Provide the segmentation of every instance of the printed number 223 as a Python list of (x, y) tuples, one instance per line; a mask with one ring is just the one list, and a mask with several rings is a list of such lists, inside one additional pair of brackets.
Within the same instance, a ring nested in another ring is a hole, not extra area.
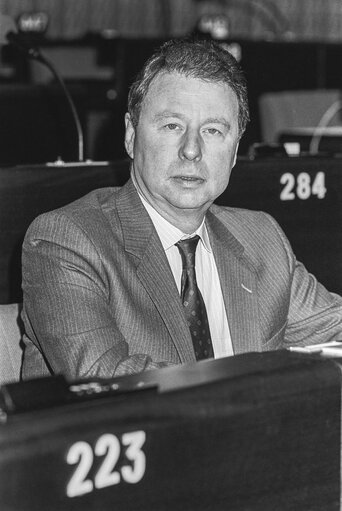
[[(121, 478), (128, 483), (136, 483), (140, 481), (145, 473), (146, 463), (146, 458), (142, 448), (146, 438), (145, 431), (135, 431), (122, 435), (121, 441), (113, 434), (104, 434), (98, 438), (93, 448), (88, 442), (81, 441), (74, 443), (68, 451), (66, 458), (67, 463), (71, 465), (77, 464), (75, 471), (68, 483), (66, 492), (68, 497), (73, 497), (80, 496), (93, 491), (95, 488), (100, 489), (113, 485), (120, 484)], [(130, 464), (124, 465), (118, 470), (114, 470), (119, 459), (121, 451), (121, 442), (125, 449), (125, 456)], [(97, 457), (104, 457), (96, 473), (92, 479), (88, 476), (93, 464), (95, 455)]]

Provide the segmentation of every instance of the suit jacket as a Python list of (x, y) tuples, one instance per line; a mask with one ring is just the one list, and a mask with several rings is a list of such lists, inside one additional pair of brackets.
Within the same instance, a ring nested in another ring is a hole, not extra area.
[[(157, 233), (131, 181), (123, 187), (98, 189), (68, 206), (39, 216), (29, 228), (23, 246), (23, 291), (24, 295), (23, 318), (26, 328), (23, 378), (61, 372), (70, 378), (95, 376), (110, 377), (195, 360), (191, 339), (176, 284)], [(330, 293), (296, 260), (287, 239), (273, 218), (264, 213), (212, 205), (207, 213), (206, 223), (220, 279), (235, 354), (252, 351), (262, 351), (327, 341), (342, 338), (342, 298)]]

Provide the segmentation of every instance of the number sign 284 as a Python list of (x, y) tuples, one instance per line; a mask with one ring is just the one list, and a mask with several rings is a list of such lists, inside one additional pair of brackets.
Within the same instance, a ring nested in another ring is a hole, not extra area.
[(313, 178), (306, 172), (302, 172), (297, 175), (297, 177), (290, 173), (284, 173), (280, 179), (280, 183), (284, 185), (279, 197), (283, 201), (293, 200), (297, 198), (304, 200), (308, 199), (313, 196), (319, 199), (323, 199), (327, 192), (325, 185), (325, 172), (318, 172)]

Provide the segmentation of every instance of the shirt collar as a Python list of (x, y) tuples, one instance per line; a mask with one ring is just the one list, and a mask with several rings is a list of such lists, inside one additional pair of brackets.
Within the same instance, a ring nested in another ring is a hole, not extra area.
[(207, 229), (204, 218), (201, 224), (195, 232), (191, 234), (185, 233), (173, 225), (157, 212), (155, 208), (149, 204), (139, 191), (135, 181), (134, 175), (132, 176), (132, 180), (138, 194), (153, 223), (165, 251), (166, 251), (177, 243), (181, 239), (185, 239), (195, 235), (199, 235), (203, 245), (206, 250), (211, 253), (212, 252), (209, 240)]

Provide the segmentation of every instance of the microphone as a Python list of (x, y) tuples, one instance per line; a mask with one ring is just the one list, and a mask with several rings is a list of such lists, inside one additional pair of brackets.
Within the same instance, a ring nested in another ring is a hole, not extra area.
[(17, 32), (16, 24), (15, 23), (13, 19), (9, 16), (0, 14), (0, 44), (4, 44), (8, 43), (7, 35), (10, 33), (14, 33)]
[(15, 47), (26, 55), (27, 57), (32, 58), (37, 60), (41, 60), (41, 55), (39, 50), (27, 36), (19, 32), (15, 22), (10, 16), (4, 15), (0, 15), (0, 44), (10, 44)]
[(0, 44), (10, 44), (18, 49), (27, 57), (35, 60), (47, 67), (51, 72), (60, 86), (66, 98), (76, 127), (78, 142), (78, 162), (84, 162), (84, 139), (81, 125), (75, 105), (68, 90), (67, 89), (63, 80), (51, 62), (29, 38), (23, 34), (19, 33), (16, 25), (13, 19), (9, 16), (0, 14)]

